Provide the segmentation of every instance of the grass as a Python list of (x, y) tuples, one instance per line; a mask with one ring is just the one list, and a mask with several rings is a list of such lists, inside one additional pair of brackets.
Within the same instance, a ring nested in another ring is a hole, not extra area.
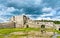
[(56, 33), (60, 34), (60, 31), (59, 30), (55, 30)]
[(57, 36), (57, 38), (60, 38), (60, 36)]
[[(2, 28), (4, 29), (0, 29), (0, 34), (3, 34), (1, 35), (0, 36), (0, 38), (4, 38), (4, 35), (7, 35), (13, 32), (19, 32), (20, 31), (24, 32), (33, 31), (31, 30), (35, 31), (39, 31), (41, 29), (37, 28)], [(20, 36), (16, 35), (12, 35), (12, 36), (8, 38), (17, 38), (21, 36), (25, 36), (26, 35), (20, 35)]]
[(8, 34), (14, 32), (20, 32), (18, 31), (26, 32), (34, 30), (35, 31), (39, 31), (41, 29), (37, 28), (3, 28), (5, 29), (0, 29), (0, 34)]
[(46, 31), (49, 32), (54, 32), (54, 29), (52, 28), (46, 28)]
[(0, 35), (0, 38), (4, 38), (4, 36)]
[[(0, 29), (0, 34), (4, 34), (2, 35), (7, 34), (9, 34), (13, 32), (17, 32), (22, 31), (23, 32), (34, 31), (40, 31), (42, 29), (40, 28), (2, 28), (4, 29)], [(53, 29), (46, 29), (47, 32), (54, 32)], [(60, 32), (59, 31), (59, 33), (60, 33)]]
[[(0, 36), (0, 38), (4, 38), (4, 35), (7, 35), (13, 32), (24, 32), (35, 31), (40, 31), (42, 29), (40, 28), (2, 28), (4, 29), (0, 29), (0, 34), (3, 34), (1, 35)], [(17, 38), (21, 37), (22, 38), (26, 36), (27, 35), (12, 35), (8, 38)], [(52, 31), (53, 33), (53, 30), (51, 29), (45, 29), (46, 31), (51, 32)]]

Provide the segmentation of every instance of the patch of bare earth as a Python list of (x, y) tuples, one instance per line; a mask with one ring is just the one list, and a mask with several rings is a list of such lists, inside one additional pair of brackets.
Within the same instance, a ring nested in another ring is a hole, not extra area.
[(49, 36), (53, 35), (53, 32), (47, 32), (42, 34), (40, 31), (30, 31), (28, 32), (14, 32), (9, 34), (11, 35), (7, 37), (10, 38), (8, 37), (12, 38), (52, 38)]

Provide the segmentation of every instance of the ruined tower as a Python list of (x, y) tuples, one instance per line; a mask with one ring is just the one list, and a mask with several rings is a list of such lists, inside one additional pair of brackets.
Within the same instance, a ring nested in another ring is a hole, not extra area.
[(14, 28), (23, 28), (24, 26), (25, 25), (26, 25), (28, 19), (25, 15), (22, 15), (18, 16), (13, 16), (11, 19), (12, 22), (14, 22)]

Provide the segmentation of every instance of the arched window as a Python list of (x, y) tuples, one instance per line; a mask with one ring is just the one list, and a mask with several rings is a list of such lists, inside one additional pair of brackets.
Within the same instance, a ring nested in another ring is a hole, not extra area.
[(41, 28), (45, 28), (45, 25), (41, 25)]
[(28, 23), (27, 22), (27, 18), (24, 14), (23, 17), (24, 24)]

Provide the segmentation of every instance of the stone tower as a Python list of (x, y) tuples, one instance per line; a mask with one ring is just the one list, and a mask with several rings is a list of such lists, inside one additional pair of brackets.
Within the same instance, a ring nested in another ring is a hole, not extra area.
[(28, 19), (25, 15), (21, 15), (19, 16), (13, 16), (11, 19), (12, 22), (14, 22), (14, 27), (17, 28), (23, 28), (24, 26), (25, 25), (26, 25)]

